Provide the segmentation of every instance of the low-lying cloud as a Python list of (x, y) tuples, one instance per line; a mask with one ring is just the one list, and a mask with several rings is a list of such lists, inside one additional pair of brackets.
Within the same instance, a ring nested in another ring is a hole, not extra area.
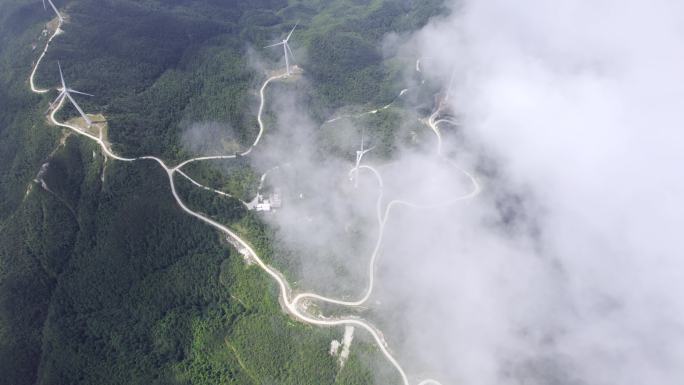
[(410, 219), (394, 222), (380, 271), (379, 293), (387, 316), (382, 320), (403, 343), (399, 351), (412, 365), (412, 374), (434, 374), (444, 383), (487, 384), (679, 384), (684, 378), (684, 303), (679, 294), (684, 287), (684, 247), (679, 239), (684, 223), (682, 164), (684, 137), (681, 129), (684, 93), (683, 6), (677, 1), (562, 1), (558, 2), (485, 0), (460, 2), (449, 17), (436, 19), (416, 35), (406, 49), (431, 60), (423, 66), (428, 76), (446, 85), (454, 75), (449, 101), (462, 122), (462, 132), (470, 146), (448, 150), (472, 154), (486, 191), (471, 202), (436, 213), (412, 213)]
[[(277, 265), (285, 268), (296, 283), (297, 288), (329, 295), (358, 295), (366, 281), (366, 262), (376, 236), (375, 213), (376, 188), (372, 183), (361, 183), (356, 190), (350, 181), (348, 172), (353, 165), (345, 155), (336, 156), (323, 150), (319, 126), (312, 119), (307, 108), (306, 96), (309, 91), (305, 78), (294, 81), (275, 82), (267, 91), (267, 130), (262, 142), (251, 155), (252, 164), (259, 170), (268, 170), (265, 189), (278, 189), (283, 196), (284, 205), (274, 213), (267, 213), (262, 217), (274, 227), (276, 239), (275, 256)], [(350, 132), (343, 135), (354, 135)]]
[(239, 150), (237, 139), (233, 130), (228, 124), (218, 122), (206, 121), (204, 122), (196, 122), (184, 125), (181, 132), (181, 143), (186, 150), (193, 154), (198, 154), (207, 156), (212, 155), (222, 155), (238, 152)]

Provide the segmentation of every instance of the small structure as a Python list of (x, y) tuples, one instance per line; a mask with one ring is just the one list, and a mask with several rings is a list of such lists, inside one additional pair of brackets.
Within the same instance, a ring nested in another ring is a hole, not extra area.
[(282, 200), (280, 190), (276, 188), (273, 192), (266, 197), (260, 194), (257, 194), (255, 207), (253, 208), (257, 211), (276, 211), (274, 210), (282, 207)]
[(338, 356), (338, 351), (341, 345), (342, 345), (340, 341), (336, 340), (332, 340), (330, 345), (329, 354), (332, 356)]
[(342, 343), (342, 350), (340, 354), (339, 361), (341, 367), (343, 367), (345, 363), (348, 358), (350, 351), (351, 344), (353, 339), (354, 331), (354, 326), (346, 325)]
[(282, 206), (282, 200), (281, 196), (280, 189), (276, 188), (270, 195), (270, 201), (271, 207), (274, 209), (283, 207)]
[[(347, 325), (345, 328), (344, 335), (341, 342), (338, 340), (332, 340), (330, 346), (329, 355), (338, 357), (338, 362), (341, 368), (343, 367), (349, 356), (350, 352), (350, 348), (353, 338), (354, 330), (354, 326)], [(342, 349), (340, 353), (340, 348)]]
[(256, 211), (271, 211), (272, 207), (271, 204), (268, 199), (266, 199), (261, 202), (256, 204), (255, 209), (256, 207)]

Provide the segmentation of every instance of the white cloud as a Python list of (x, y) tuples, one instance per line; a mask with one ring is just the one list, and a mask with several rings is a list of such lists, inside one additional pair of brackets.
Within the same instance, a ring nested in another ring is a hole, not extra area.
[[(418, 55), (430, 59), (423, 69), (433, 78), (447, 80), (455, 68), (453, 108), (461, 114), (470, 148), (458, 150), (493, 158), (498, 175), (488, 182), (488, 191), (471, 203), (444, 213), (395, 223), (400, 232), (412, 230), (419, 240), (432, 237), (434, 242), (403, 240), (392, 249), (394, 261), (383, 263), (383, 299), (404, 306), (401, 332), (409, 335), (401, 349), (405, 357), (415, 356), (415, 371), (431, 369), (445, 376), (443, 383), (492, 384), (679, 384), (684, 378), (684, 300), (679, 294), (684, 288), (684, 247), (679, 237), (684, 224), (684, 180), (680, 169), (684, 156), (684, 70), (684, 7), (677, 1), (524, 1), (482, 0), (461, 3), (449, 17), (434, 21), (416, 35), (412, 44)], [(513, 207), (533, 232), (510, 232), (500, 225), (501, 202), (517, 194), (523, 204)]]

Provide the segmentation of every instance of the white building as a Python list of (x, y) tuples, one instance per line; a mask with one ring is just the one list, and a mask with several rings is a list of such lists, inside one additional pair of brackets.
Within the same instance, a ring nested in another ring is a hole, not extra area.
[(276, 188), (272, 194), (271, 193), (270, 198), (269, 200), (272, 208), (278, 208), (282, 207), (282, 202), (280, 190)]
[(282, 207), (282, 200), (281, 195), (279, 189), (275, 189), (274, 192), (269, 195), (268, 198), (264, 198), (261, 194), (257, 194), (253, 208), (257, 211), (271, 211)]
[(265, 201), (256, 204), (256, 211), (270, 211), (272, 207), (270, 202), (267, 200), (263, 200)]

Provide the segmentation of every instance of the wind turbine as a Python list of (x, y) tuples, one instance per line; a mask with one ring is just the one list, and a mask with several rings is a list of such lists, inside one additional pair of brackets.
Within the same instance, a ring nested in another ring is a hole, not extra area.
[[(52, 1), (53, 0), (47, 0), (47, 1), (58, 17), (58, 19), (61, 21), (59, 22), (63, 21), (63, 18), (61, 14), (58, 10), (57, 8)], [(43, 0), (44, 9), (48, 10), (47, 9), (46, 0)]]
[(51, 104), (51, 108), (61, 103), (64, 98), (68, 98), (83, 118), (89, 127), (92, 125), (92, 122), (80, 107), (72, 96), (71, 93), (79, 94), (89, 96), (94, 96), (94, 95), (75, 90), (67, 87), (64, 77), (62, 72), (61, 65), (58, 60), (58, 64), (59, 70), (62, 87), (58, 89), (60, 93), (53, 103)]
[(275, 46), (283, 45), (284, 54), (285, 56), (287, 75), (289, 76), (291, 73), (289, 65), (289, 58), (290, 54), (294, 59), (294, 55), (288, 43), (291, 36), (298, 24), (297, 22), (285, 39), (278, 43), (273, 44), (265, 47), (263, 48), (277, 47)]
[(364, 135), (365, 131), (362, 131), (361, 142), (361, 149), (356, 151), (356, 163), (354, 176), (355, 180), (355, 188), (358, 188), (358, 176), (360, 164), (363, 156), (368, 152), (374, 149), (376, 147), (374, 146), (368, 149), (364, 149)]

